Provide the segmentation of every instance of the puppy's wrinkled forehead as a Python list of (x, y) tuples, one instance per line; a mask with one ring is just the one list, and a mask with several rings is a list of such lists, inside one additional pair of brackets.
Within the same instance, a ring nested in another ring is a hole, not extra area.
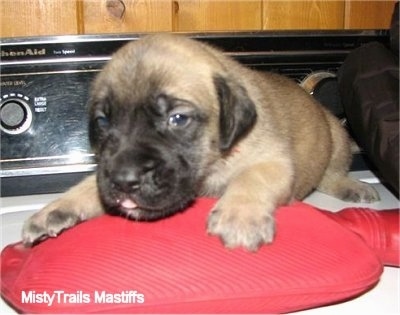
[(115, 53), (112, 59), (106, 66), (95, 82), (93, 95), (101, 96), (110, 93), (119, 98), (120, 103), (130, 103), (148, 98), (149, 94), (164, 94), (187, 100), (197, 104), (203, 102), (212, 102), (216, 97), (215, 88), (213, 84), (213, 75), (217, 72), (223, 70), (220, 62), (209, 52), (207, 47), (197, 42), (179, 36), (159, 35), (157, 36), (150, 36), (128, 44)]

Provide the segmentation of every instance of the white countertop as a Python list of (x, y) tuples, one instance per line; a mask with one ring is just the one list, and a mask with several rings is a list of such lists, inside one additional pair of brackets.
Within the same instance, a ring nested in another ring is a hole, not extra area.
[[(348, 315), (361, 314), (365, 315), (370, 314), (400, 314), (400, 268), (385, 267), (384, 271), (378, 284), (374, 288), (362, 295), (349, 301), (329, 306), (298, 312), (295, 314), (335, 314)], [(41, 208), (46, 204), (58, 197), (61, 194), (53, 194), (49, 195), (41, 195), (0, 198), (1, 212), (0, 218), (1, 230), (1, 249), (9, 244), (20, 240), (20, 233), (24, 220), (34, 212)], [(395, 197), (368, 171), (362, 172), (353, 172), (352, 176), (373, 184), (380, 194), (382, 201), (371, 204), (360, 204), (346, 203), (323, 194), (315, 192), (304, 201), (322, 209), (330, 210), (334, 212), (347, 207), (365, 207), (377, 209), (399, 208), (399, 200)], [(17, 313), (2, 300), (0, 300), (0, 314), (15, 314)]]

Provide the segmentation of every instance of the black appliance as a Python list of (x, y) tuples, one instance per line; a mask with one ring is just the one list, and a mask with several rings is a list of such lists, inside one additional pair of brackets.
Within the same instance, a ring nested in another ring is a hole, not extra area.
[[(1, 85), (0, 126), (1, 138), (0, 175), (2, 196), (60, 192), (66, 189), (94, 170), (96, 166), (94, 157), (90, 150), (87, 133), (87, 118), (86, 105), (90, 83), (96, 74), (111, 57), (112, 53), (128, 41), (140, 39), (141, 35), (83, 35), (81, 36), (69, 36), (2, 39), (0, 71)], [(218, 47), (244, 64), (261, 71), (274, 71), (290, 77), (295, 80), (341, 118), (343, 118), (335, 75), (349, 51), (367, 42), (376, 41), (389, 45), (389, 32), (384, 30), (360, 31), (274, 32), (228, 33), (185, 34)], [(361, 169), (365, 167), (362, 162), (356, 162), (352, 169)]]

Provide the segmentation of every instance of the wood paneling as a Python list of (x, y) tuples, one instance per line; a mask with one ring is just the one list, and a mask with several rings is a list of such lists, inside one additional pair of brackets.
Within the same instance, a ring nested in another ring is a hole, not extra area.
[(278, 30), (331, 29), (389, 28), (391, 17), (396, 0), (379, 1), (331, 0), (214, 0), (0, 0), (1, 37), (45, 35), (142, 32), (179, 31), (199, 32), (210, 31)]
[(76, 1), (66, 0), (16, 0), (0, 0), (1, 37), (6, 37), (21, 36), (48, 35), (77, 34), (78, 30), (77, 21), (77, 6)]
[(346, 0), (345, 27), (347, 29), (368, 29), (381, 28), (385, 29), (390, 27), (391, 17), (394, 7), (396, 1), (352, 1)]
[(181, 0), (177, 1), (173, 1), (174, 7), (174, 30), (179, 31), (212, 31), (257, 30), (261, 29), (262, 19), (261, 0), (242, 1), (208, 0)]
[(86, 34), (95, 33), (112, 33), (135, 32), (147, 32), (172, 31), (172, 1), (156, 0), (104, 0), (98, 1), (88, 0), (84, 0), (83, 10), (84, 24), (83, 29)]
[(286, 29), (338, 29), (343, 28), (344, 22), (344, 1), (328, 1), (324, 0), (316, 1), (287, 1), (263, 0), (263, 14), (264, 18), (263, 25), (263, 30)]

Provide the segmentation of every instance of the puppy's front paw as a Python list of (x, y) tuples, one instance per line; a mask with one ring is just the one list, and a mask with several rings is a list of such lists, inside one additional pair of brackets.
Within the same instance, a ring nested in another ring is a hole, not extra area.
[(215, 235), (220, 237), (226, 247), (230, 248), (243, 247), (250, 251), (257, 251), (261, 245), (272, 242), (275, 234), (275, 223), (273, 217), (263, 204), (248, 203), (250, 204), (241, 204), (221, 205), (217, 204), (216, 208), (210, 213), (207, 225), (209, 234)]
[(80, 217), (72, 211), (70, 211), (58, 208), (57, 207), (53, 208), (51, 204), (49, 206), (43, 209), (37, 213), (31, 216), (24, 224), (22, 231), (22, 240), (25, 246), (30, 246), (37, 242), (38, 242), (49, 237), (55, 237), (59, 234), (64, 230), (71, 227), (76, 225), (81, 221)]

